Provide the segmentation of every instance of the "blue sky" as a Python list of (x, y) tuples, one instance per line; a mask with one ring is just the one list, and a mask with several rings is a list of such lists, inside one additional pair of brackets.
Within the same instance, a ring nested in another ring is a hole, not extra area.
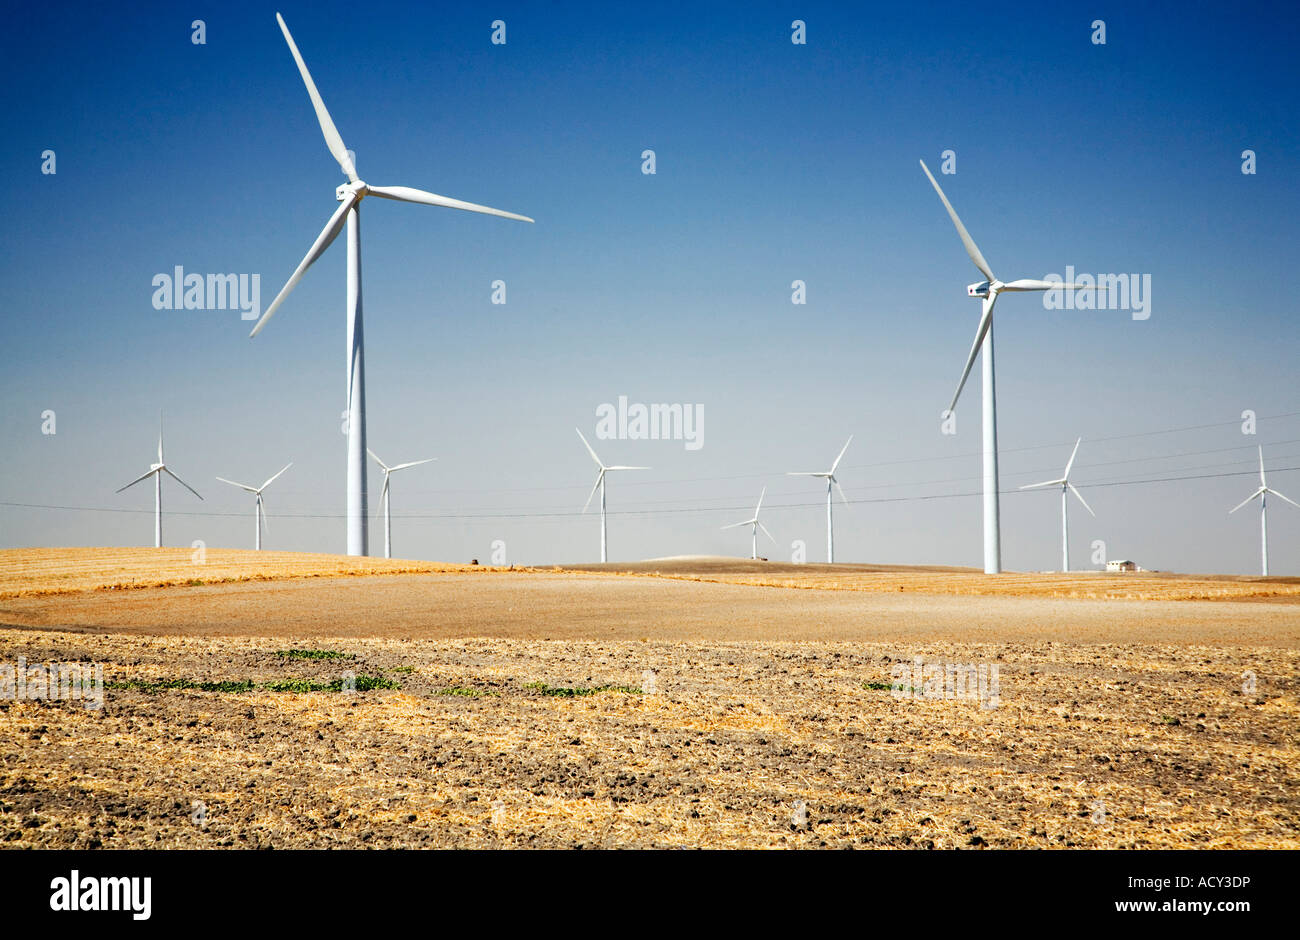
[[(611, 559), (748, 551), (748, 535), (719, 527), (746, 517), (764, 484), (779, 559), (803, 539), (810, 562), (824, 560), (824, 509), (817, 484), (784, 471), (821, 468), (855, 434), (839, 476), (853, 504), (836, 516), (839, 561), (980, 564), (978, 369), (960, 404), (955, 437), (938, 431), (980, 313), (964, 287), (979, 278), (917, 163), (955, 150), (957, 173), (937, 177), (1002, 279), (1076, 271), (1150, 274), (1151, 318), (1137, 322), (1125, 311), (1045, 310), (1037, 295), (1004, 296), (996, 313), (1003, 489), (1056, 476), (1077, 436), (1085, 438), (1074, 475), (1099, 517), (1072, 510), (1072, 560), (1086, 563), (1094, 540), (1151, 568), (1252, 573), (1258, 570), (1258, 513), (1226, 511), (1254, 489), (1255, 445), (1264, 444), (1272, 485), (1300, 501), (1296, 376), (1295, 223), (1300, 207), (1293, 7), (909, 4), (887, 12), (818, 4), (495, 5), (287, 4), (280, 6), (363, 179), (417, 187), (534, 216), (536, 226), (370, 198), (362, 207), (369, 443), (389, 463), (437, 455), (438, 462), (394, 477), (394, 553), (408, 557), (487, 560), (497, 539), (518, 564), (591, 560), (598, 552), (597, 518), (578, 514), (595, 472), (572, 428), (580, 426), (607, 461), (652, 466), (609, 485)], [(112, 494), (148, 467), (164, 407), (169, 463), (206, 498), (166, 489), (168, 544), (251, 545), (252, 504), (215, 475), (258, 483), (291, 459), (296, 464), (267, 494), (270, 548), (340, 552), (344, 545), (344, 242), (335, 243), (256, 340), (235, 311), (155, 311), (151, 279), (160, 272), (258, 273), (267, 306), (332, 212), (340, 181), (269, 3), (27, 9), (13, 12), (0, 65), (9, 89), (0, 159), (15, 194), (2, 235), (5, 367), (0, 376), (0, 545), (151, 544), (153, 497), (144, 486)], [(705, 443), (594, 440), (596, 407), (618, 399), (703, 405)], [(1057, 565), (1060, 511), (1052, 494), (1011, 492), (1003, 500), (1004, 563), (1020, 570)], [(1300, 573), (1300, 510), (1270, 504), (1270, 554), (1274, 573)], [(807, 45), (789, 42), (794, 18), (807, 22)], [(490, 44), (492, 20), (506, 20), (507, 44)], [(792, 280), (807, 282), (807, 304), (790, 304)], [(206, 45), (191, 43), (192, 19), (205, 19)], [(1255, 150), (1258, 173), (1242, 175), (1242, 150)], [(490, 304), (495, 279), (507, 282), (507, 304)], [(641, 174), (644, 149), (656, 150), (657, 174)], [(1258, 415), (1258, 434), (1240, 433), (1245, 409)], [(1106, 21), (1106, 45), (1091, 43), (1093, 19)], [(56, 151), (57, 174), (40, 173), (44, 150)], [(40, 433), (44, 410), (57, 413), (57, 434)]]

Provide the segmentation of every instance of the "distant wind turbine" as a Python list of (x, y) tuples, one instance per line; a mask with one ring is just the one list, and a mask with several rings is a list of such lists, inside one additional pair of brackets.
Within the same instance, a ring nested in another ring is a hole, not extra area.
[(1266, 495), (1271, 494), (1300, 509), (1299, 504), (1279, 492), (1268, 487), (1266, 483), (1264, 465), (1261, 446), (1259, 450), (1260, 474), (1260, 487), (1246, 499), (1229, 511), (1229, 515), (1234, 513), (1256, 498), (1260, 499), (1261, 519), (1261, 542), (1262, 572), (1263, 576), (1269, 576), (1268, 559), (1266, 511)]
[(215, 477), (220, 481), (242, 489), (255, 495), (255, 523), (256, 527), (255, 544), (255, 550), (262, 550), (262, 534), (263, 528), (266, 524), (266, 518), (262, 493), (271, 483), (291, 467), (293, 463), (289, 463), (277, 473), (267, 480), (259, 487), (240, 483), (220, 477)]
[(531, 218), (403, 186), (371, 186), (358, 178), (353, 160), (329, 114), (283, 18), (277, 13), (276, 18), (305, 84), (328, 148), (349, 180), (336, 188), (336, 199), (341, 203), (288, 281), (254, 327), (250, 336), (257, 336), (310, 267), (338, 236), (346, 222), (348, 232), (346, 285), (348, 366), (347, 381), (348, 420), (347, 493), (347, 550), (350, 555), (368, 555), (365, 410), (359, 206), (364, 197), (372, 195), (391, 200), (458, 209), (529, 222)]
[(754, 515), (752, 519), (721, 527), (725, 530), (750, 525), (752, 532), (752, 559), (757, 560), (757, 532), (760, 528), (772, 541), (774, 545), (777, 544), (775, 539), (767, 529), (759, 520), (762, 502), (765, 496), (766, 488), (764, 487), (761, 493)]
[(160, 415), (160, 433), (158, 445), (158, 461), (150, 465), (150, 470), (122, 488), (118, 489), (115, 493), (120, 493), (151, 476), (155, 477), (155, 547), (162, 547), (161, 475), (165, 473), (170, 476), (201, 500), (200, 494), (182, 480), (166, 466), (164, 459), (164, 453), (162, 423)]
[(601, 563), (605, 563), (607, 559), (606, 495), (605, 490), (606, 473), (614, 471), (647, 470), (651, 468), (638, 466), (605, 466), (580, 431), (575, 428), (584, 445), (599, 469), (598, 475), (594, 486), (583, 509), (585, 514), (598, 488), (601, 497), (600, 508), (601, 540)]
[(828, 564), (834, 563), (833, 550), (832, 485), (839, 493), (846, 506), (848, 501), (834, 474), (842, 458), (853, 438), (851, 434), (839, 455), (828, 472), (791, 472), (786, 475), (810, 476), (827, 479), (827, 534)]
[(1095, 514), (1079, 492), (1069, 480), (1070, 471), (1081, 442), (1079, 438), (1063, 473), (1062, 478), (1046, 482), (1021, 486), (1020, 489), (1024, 490), (1060, 486), (1061, 490), (1062, 534), (1062, 572), (1066, 573), (1070, 572), (1069, 561), (1068, 520), (1068, 493), (1072, 492), (1094, 518)]
[(438, 458), (431, 458), (399, 464), (391, 467), (387, 466), (372, 450), (366, 449), (369, 454), (383, 470), (384, 476), (380, 502), (385, 522), (385, 558), (391, 558), (391, 514), (390, 475), (394, 472), (434, 461)]
[(921, 165), (945, 207), (969, 256), (987, 280), (967, 286), (968, 296), (982, 299), (982, 316), (960, 380), (948, 409), (950, 413), (954, 410), (977, 354), (983, 349), (983, 497), (984, 519), (984, 561), (986, 574), (1001, 572), (994, 358), (992, 315), (997, 296), (1002, 292), (1096, 289), (1086, 285), (1029, 279), (1020, 279), (1005, 283), (997, 279), (937, 182), (922, 159)]

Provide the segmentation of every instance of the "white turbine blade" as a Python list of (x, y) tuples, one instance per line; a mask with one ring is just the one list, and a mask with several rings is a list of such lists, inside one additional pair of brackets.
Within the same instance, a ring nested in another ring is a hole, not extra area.
[(583, 513), (585, 513), (589, 507), (592, 500), (603, 479), (605, 472), (605, 468), (602, 467), (596, 479), (596, 481), (590, 494), (583, 508)]
[(115, 491), (115, 493), (120, 493), (134, 485), (146, 479), (158, 471), (150, 469), (151, 470), (142, 475), (125, 486)]
[(1076, 444), (1063, 474), (1062, 480), (1068, 480), (1069, 474), (1081, 443), (1081, 437), (1076, 440)]
[(774, 545), (778, 544), (776, 540), (772, 535), (761, 522), (757, 522), (758, 526), (764, 533), (772, 541)]
[(851, 434), (839, 455), (834, 462), (829, 472), (829, 473), (833, 475), (853, 438)]
[(1261, 488), (1257, 490), (1231, 510), (1229, 512), (1230, 515), (1243, 507), (1265, 492), (1265, 488)]
[(1004, 284), (1000, 289), (1014, 291), (1038, 291), (1063, 290), (1088, 290), (1106, 292), (1108, 288), (1101, 286), (1032, 279), (1018, 279)]
[(963, 389), (975, 361), (980, 352), (982, 344), (991, 324), (992, 313), (997, 295), (995, 293), (983, 301), (983, 312), (975, 339), (973, 343), (960, 380), (949, 407), (948, 412), (953, 411)]
[(829, 473), (825, 472), (787, 472), (787, 475), (808, 476), (825, 478), (829, 476)]
[(601, 470), (603, 472), (605, 468), (594, 450), (581, 433), (576, 427), (575, 430), (594, 461)]
[(376, 516), (377, 519), (382, 516), (385, 504), (389, 498), (389, 485), (390, 481), (389, 474), (386, 472), (384, 476), (384, 481), (381, 492), (381, 497), (379, 501)]
[(165, 467), (161, 468), (161, 472), (165, 472), (201, 500), (203, 499), (200, 494), (182, 480), (168, 468)]
[(437, 460), (437, 458), (429, 458), (425, 459), (403, 463), (389, 468), (392, 472), (428, 463)]
[(840, 485), (834, 477), (830, 477), (831, 480), (845, 505), (849, 505), (849, 502)]
[(526, 222), (533, 223), (534, 219), (526, 216), (452, 198), (405, 186), (371, 186), (367, 185), (368, 194), (399, 201), (457, 209)]
[(163, 429), (162, 430), (161, 412), (160, 415), (160, 434), (158, 448), (158, 461), (159, 465), (164, 464)]
[(257, 503), (260, 508), (260, 523), (262, 528), (269, 532), (269, 519), (265, 509), (264, 501), (259, 492), (257, 499)]
[(372, 457), (385, 473), (389, 472), (393, 468), (390, 468), (367, 446), (367, 453)]
[(1268, 489), (1267, 493), (1273, 495), (1298, 508), (1300, 508), (1300, 503), (1297, 503), (1276, 490)]
[(354, 182), (358, 179), (355, 168), (338, 131), (327, 110), (302, 57), (281, 15), (277, 11), (276, 18), (307, 88), (314, 109), (328, 148), (349, 180)]
[(763, 501), (765, 497), (766, 487), (764, 487), (761, 493), (756, 509), (754, 520), (757, 521), (760, 514)]
[[(1266, 488), (1266, 483), (1264, 465), (1262, 453), (1262, 445), (1258, 446), (1260, 469), (1260, 474), (1261, 488)], [(160, 463), (161, 461), (161, 455), (160, 457)]]
[(1066, 484), (1071, 492), (1075, 495), (1092, 516), (1097, 516), (1091, 508), (1076, 487), (1072, 484)]
[(920, 162), (923, 169), (942, 201), (956, 228), (969, 256), (976, 266), (989, 281), (994, 281), (995, 278), (987, 262), (984, 258), (939, 185), (922, 159)]
[(1068, 481), (1062, 479), (1047, 481), (1040, 483), (1019, 486), (1019, 489), (1023, 490), (1041, 488), (1052, 486), (1059, 486), (1064, 484)]
[(653, 468), (641, 466), (629, 466), (617, 465), (603, 468), (607, 471), (643, 470), (648, 470)]
[(254, 487), (224, 478), (217, 476), (215, 478), (222, 482), (235, 486), (251, 493), (257, 494), (260, 491)]
[(270, 478), (259, 488), (258, 492), (266, 488), (276, 479), (292, 466), (292, 462), (291, 462)]
[(355, 206), (359, 198), (358, 194), (354, 192), (339, 205), (302, 261), (250, 333), (250, 337), (256, 336), (264, 327), (290, 293), (297, 285), (307, 270), (325, 251), (341, 231), (345, 223), (348, 210)]
[(756, 520), (750, 520), (728, 525), (721, 527), (722, 530), (726, 530), (755, 524)]

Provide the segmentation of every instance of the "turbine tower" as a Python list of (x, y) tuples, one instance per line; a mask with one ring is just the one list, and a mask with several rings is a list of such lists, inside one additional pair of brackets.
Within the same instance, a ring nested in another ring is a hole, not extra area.
[(1253, 493), (1230, 511), (1229, 514), (1234, 513), (1256, 498), (1260, 499), (1261, 521), (1261, 546), (1262, 572), (1263, 576), (1269, 576), (1268, 561), (1266, 509), (1266, 495), (1271, 494), (1300, 509), (1299, 504), (1279, 492), (1268, 487), (1266, 483), (1261, 445), (1259, 449), (1260, 473), (1260, 487)]
[(1061, 478), (1046, 482), (1021, 486), (1021, 490), (1035, 489), (1056, 486), (1061, 486), (1062, 538), (1062, 573), (1070, 572), (1069, 561), (1068, 520), (1068, 493), (1072, 492), (1094, 518), (1095, 514), (1079, 492), (1069, 480), (1070, 471), (1081, 442), (1079, 437)]
[(982, 316), (960, 380), (948, 409), (949, 414), (954, 410), (976, 357), (982, 350), (983, 394), (983, 474), (984, 564), (986, 573), (1001, 572), (994, 355), (992, 315), (997, 296), (1002, 292), (1092, 289), (1087, 285), (1028, 279), (1020, 279), (1005, 283), (997, 279), (937, 182), (922, 159), (921, 165), (946, 209), (969, 256), (987, 280), (967, 286), (968, 296), (982, 299)]
[(359, 205), (368, 194), (397, 201), (464, 210), (529, 222), (531, 218), (403, 186), (371, 186), (358, 178), (353, 160), (329, 114), (283, 18), (277, 12), (277, 20), (305, 84), (328, 148), (349, 180), (336, 188), (336, 199), (341, 203), (293, 274), (250, 333), (251, 337), (260, 332), (307, 271), (347, 225), (347, 417), (347, 551), (349, 555), (368, 555), (364, 368)]
[(265, 513), (262, 493), (271, 483), (291, 467), (293, 463), (289, 463), (277, 473), (267, 480), (259, 487), (255, 487), (219, 477), (215, 477), (220, 481), (242, 489), (255, 495), (255, 550), (261, 551), (262, 547), (262, 532), (265, 525)]
[(766, 488), (764, 487), (761, 493), (754, 515), (752, 519), (721, 527), (725, 530), (750, 525), (752, 532), (752, 543), (751, 558), (757, 561), (757, 532), (760, 528), (776, 546), (776, 540), (763, 524), (759, 520), (762, 502), (765, 496)]
[(384, 479), (380, 502), (385, 522), (385, 558), (391, 558), (391, 520), (390, 475), (394, 472), (434, 461), (438, 458), (431, 458), (399, 464), (391, 467), (387, 466), (373, 451), (366, 448), (369, 455), (378, 463), (384, 474)]
[(151, 476), (155, 477), (155, 547), (162, 548), (162, 517), (161, 494), (161, 479), (163, 472), (170, 476), (201, 500), (201, 495), (182, 480), (166, 466), (164, 459), (164, 453), (162, 423), (160, 415), (160, 433), (158, 445), (158, 461), (150, 465), (150, 470), (122, 488), (118, 489), (115, 493), (120, 493)]
[(583, 509), (584, 514), (589, 507), (591, 501), (598, 488), (601, 496), (600, 509), (601, 539), (601, 563), (607, 562), (607, 540), (605, 483), (606, 473), (614, 471), (647, 470), (651, 468), (638, 466), (605, 466), (580, 431), (575, 428), (584, 445), (599, 469), (598, 475), (594, 486)]
[(786, 475), (809, 476), (827, 479), (827, 536), (828, 564), (834, 564), (833, 550), (832, 485), (839, 493), (846, 506), (848, 501), (834, 474), (837, 467), (853, 438), (851, 434), (839, 455), (834, 462), (830, 470), (823, 472), (791, 472)]

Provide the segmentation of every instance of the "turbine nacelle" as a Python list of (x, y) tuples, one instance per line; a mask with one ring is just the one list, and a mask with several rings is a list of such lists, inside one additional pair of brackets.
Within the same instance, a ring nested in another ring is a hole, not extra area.
[(336, 200), (342, 203), (355, 194), (358, 200), (368, 194), (369, 188), (365, 182), (361, 180), (356, 180), (341, 184), (336, 189)]
[(975, 284), (968, 285), (967, 289), (969, 297), (985, 299), (989, 297), (992, 286), (991, 282), (986, 280)]

